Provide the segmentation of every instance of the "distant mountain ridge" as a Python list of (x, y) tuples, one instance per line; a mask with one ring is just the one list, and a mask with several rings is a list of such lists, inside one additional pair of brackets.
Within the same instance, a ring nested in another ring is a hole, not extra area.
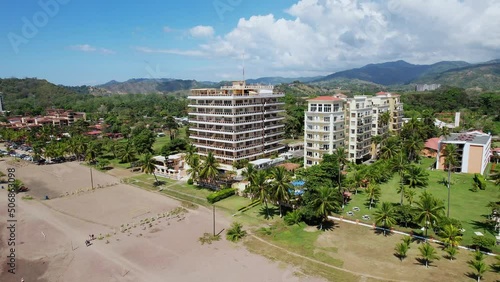
[(389, 86), (387, 85), (407, 84), (422, 77), (428, 76), (452, 69), (462, 67), (469, 66), (469, 63), (461, 61), (444, 61), (429, 65), (417, 65), (411, 64), (405, 61), (400, 60), (398, 61), (381, 63), (379, 64), (369, 64), (363, 67), (337, 72), (326, 76), (312, 82), (322, 82), (340, 79), (355, 79), (382, 85)]

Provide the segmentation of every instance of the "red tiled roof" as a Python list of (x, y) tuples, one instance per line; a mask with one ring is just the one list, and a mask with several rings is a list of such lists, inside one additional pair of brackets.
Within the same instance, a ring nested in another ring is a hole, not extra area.
[(341, 99), (336, 97), (330, 96), (321, 96), (311, 99), (307, 100), (309, 101), (339, 101), (343, 99)]
[(432, 149), (436, 151), (438, 150), (438, 144), (440, 140), (440, 138), (429, 138), (425, 143), (424, 147), (427, 148)]
[(102, 131), (96, 130), (94, 131), (90, 131), (85, 134), (92, 135), (98, 135), (102, 133)]

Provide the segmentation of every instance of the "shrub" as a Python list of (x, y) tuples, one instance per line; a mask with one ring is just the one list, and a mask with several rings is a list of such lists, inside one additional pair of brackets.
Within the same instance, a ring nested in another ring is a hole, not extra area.
[(247, 233), (246, 231), (242, 229), (242, 225), (241, 224), (237, 222), (233, 222), (231, 226), (227, 231), (226, 236), (227, 240), (234, 242), (236, 242), (238, 241), (246, 235)]
[(298, 210), (293, 210), (295, 211), (290, 212), (285, 215), (284, 220), (287, 225), (293, 225), (298, 224), (301, 222), (302, 216)]
[(473, 179), (475, 184), (474, 186), (482, 190), (485, 190), (486, 188), (486, 181), (484, 177), (480, 174), (477, 174), (476, 172)]
[(495, 238), (494, 238), (487, 236), (473, 236), (472, 240), (473, 242), (472, 247), (478, 248), (482, 250), (490, 251), (493, 246), (494, 246), (496, 242)]
[(460, 230), (463, 228), (460, 220), (452, 218), (447, 217), (443, 217), (439, 220), (438, 225), (436, 228), (436, 233), (443, 231), (444, 227), (448, 225), (452, 225), (459, 229)]
[(230, 188), (226, 189), (220, 190), (211, 194), (207, 196), (207, 201), (212, 204), (221, 200), (229, 197), (236, 194), (235, 193), (236, 189), (232, 188)]
[(194, 182), (192, 178), (190, 178), (187, 180), (187, 184), (189, 185), (193, 185)]

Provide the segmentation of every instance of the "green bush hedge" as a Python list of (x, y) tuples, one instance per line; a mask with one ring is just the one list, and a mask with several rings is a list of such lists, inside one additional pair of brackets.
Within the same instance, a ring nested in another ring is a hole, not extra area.
[(486, 189), (486, 181), (484, 177), (480, 174), (475, 174), (473, 179), (479, 189), (484, 190)]
[(211, 194), (207, 196), (207, 201), (212, 204), (228, 197), (235, 195), (236, 189), (234, 188), (229, 188), (221, 190), (220, 190)]

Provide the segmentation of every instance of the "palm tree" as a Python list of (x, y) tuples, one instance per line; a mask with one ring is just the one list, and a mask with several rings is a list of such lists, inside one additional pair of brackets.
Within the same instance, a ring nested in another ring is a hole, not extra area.
[(250, 181), (249, 192), (252, 198), (257, 198), (261, 204), (265, 204), (266, 213), (268, 219), (270, 216), (268, 207), (268, 203), (270, 196), (269, 189), (270, 183), (268, 182), (267, 173), (265, 170), (260, 170), (255, 173), (252, 183)]
[(155, 179), (155, 184), (159, 183), (158, 182), (158, 180), (155, 174), (156, 167), (155, 162), (155, 161), (152, 156), (151, 153), (148, 153), (143, 156), (141, 168), (144, 173), (149, 174), (153, 174), (153, 175)]
[(421, 195), (416, 207), (416, 214), (417, 212), (416, 218), (425, 228), (425, 236), (427, 236), (429, 226), (434, 227), (437, 223), (441, 217), (443, 213), (445, 208), (441, 201), (435, 198), (431, 194), (426, 191), (424, 191)]
[(367, 197), (369, 201), (369, 209), (371, 209), (373, 204), (375, 203), (373, 202), (377, 200), (380, 198), (381, 192), (380, 186), (373, 183), (369, 183), (366, 189)]
[(373, 149), (372, 153), (372, 157), (375, 159), (377, 159), (377, 150), (378, 146), (381, 142), (382, 140), (382, 136), (380, 135), (376, 135), (371, 137), (372, 145), (372, 149)]
[(479, 282), (484, 273), (488, 270), (488, 267), (484, 261), (480, 260), (472, 260), (468, 262), (469, 267), (473, 269), (476, 272), (474, 273), (477, 278), (477, 281)]
[(381, 126), (385, 126), (388, 125), (391, 117), (390, 113), (387, 111), (383, 113), (380, 117), (380, 124)]
[(215, 157), (211, 151), (209, 151), (205, 160), (202, 168), (200, 174), (200, 178), (205, 179), (207, 179), (209, 183), (212, 183), (219, 174), (219, 164)]
[(393, 142), (387, 141), (385, 145), (381, 147), (379, 157), (381, 159), (386, 159), (386, 160), (394, 158), (400, 150), (397, 142)]
[(387, 229), (393, 226), (392, 225), (396, 224), (395, 216), (395, 212), (393, 207), (391, 203), (387, 202), (383, 202), (380, 208), (374, 213), (375, 217), (376, 223), (378, 226), (381, 222), (382, 223), (384, 236), (386, 235), (386, 229)]
[(358, 189), (363, 187), (365, 182), (364, 172), (366, 168), (367, 167), (361, 164), (350, 163), (349, 166), (349, 172), (347, 181), (353, 186), (355, 190), (355, 194), (357, 194), (358, 190)]
[(279, 207), (280, 217), (282, 217), (282, 204), (289, 201), (290, 197), (290, 190), (292, 187), (291, 182), (291, 178), (287, 170), (283, 167), (275, 167), (271, 172), (271, 176), (273, 180), (271, 186), (272, 189), (271, 196), (272, 199), (278, 202)]
[(242, 175), (244, 178), (245, 179), (251, 183), (252, 183), (253, 180), (257, 171), (253, 165), (253, 164), (248, 163), (246, 168), (242, 171)]
[(320, 224), (320, 230), (322, 230), (323, 222), (328, 220), (328, 216), (334, 211), (340, 207), (338, 199), (335, 195), (336, 194), (333, 189), (328, 187), (324, 186), (317, 188), (316, 193), (313, 194), (313, 198), (311, 202), (312, 205), (316, 211), (316, 214), (322, 217), (322, 220)]
[(136, 152), (131, 142), (127, 142), (120, 150), (119, 152), (119, 156), (122, 162), (127, 163), (134, 161), (136, 154)]
[(406, 153), (407, 151), (408, 156), (408, 160), (411, 162), (417, 160), (419, 152), (422, 150), (424, 144), (421, 138), (415, 135), (410, 138), (406, 140), (405, 139), (404, 146)]
[(100, 144), (99, 144), (95, 142), (90, 142), (87, 147), (87, 149), (85, 153), (85, 160), (90, 163), (94, 163), (95, 162), (97, 157), (101, 154), (101, 149)]
[(406, 191), (404, 187), (404, 171), (406, 170), (407, 164), (407, 160), (403, 153), (399, 152), (392, 160), (392, 164), (393, 170), (394, 171), (399, 173), (400, 180), (398, 193), (401, 193), (401, 197), (400, 204), (403, 205), (403, 201), (404, 195)]
[(197, 147), (191, 144), (186, 147), (186, 153), (185, 160), (188, 165), (191, 166), (191, 161), (192, 163), (193, 158), (196, 158), (194, 157), (198, 155), (196, 154), (197, 150)]
[(448, 255), (451, 261), (452, 260), (453, 260), (458, 252), (458, 248), (456, 247), (454, 247), (450, 245), (451, 246), (449, 246), (444, 249), (445, 251)]
[(405, 190), (405, 198), (410, 206), (412, 206), (414, 199), (414, 198), (416, 195), (416, 194), (415, 190)]
[(406, 169), (403, 174), (404, 180), (406, 185), (407, 185), (411, 188), (416, 188), (418, 187), (423, 188), (427, 186), (428, 184), (428, 178), (429, 174), (421, 167), (415, 164), (410, 164)]
[(450, 208), (450, 197), (451, 191), (450, 187), (451, 179), (451, 172), (454, 168), (454, 167), (458, 165), (458, 159), (457, 146), (454, 144), (446, 144), (441, 157), (444, 157), (444, 165), (448, 171), (448, 179), (447, 183), (448, 195), (448, 204), (447, 215), (449, 218)]
[(462, 239), (461, 233), (459, 229), (450, 223), (449, 225), (445, 225), (443, 229), (440, 234), (440, 235), (443, 239), (445, 246), (457, 247)]
[(422, 258), (422, 259), (425, 263), (426, 268), (428, 268), (429, 264), (434, 260), (440, 259), (438, 255), (437, 257), (437, 253), (434, 247), (433, 247), (428, 243), (426, 243), (419, 247), (419, 248)]
[(237, 222), (233, 222), (230, 228), (230, 229), (227, 230), (226, 236), (227, 240), (234, 242), (237, 242), (247, 234), (248, 233), (244, 230), (243, 229), (241, 224)]
[(190, 168), (187, 171), (193, 181), (198, 182), (199, 180), (200, 173), (202, 168), (202, 164), (199, 155), (195, 154), (191, 159), (190, 161), (191, 163), (189, 164)]
[[(341, 173), (343, 170), (346, 163), (348, 162), (347, 157), (347, 153), (344, 147), (340, 147), (336, 149), (336, 150), (333, 154), (334, 158), (337, 160), (338, 166), (338, 180), (339, 192), (343, 199), (344, 199), (343, 191), (341, 187)], [(342, 207), (344, 206), (344, 200), (343, 200)]]
[(395, 250), (397, 254), (397, 255), (402, 262), (404, 258), (406, 258), (407, 253), (409, 249), (409, 245), (403, 242), (404, 243), (400, 243), (396, 244)]

